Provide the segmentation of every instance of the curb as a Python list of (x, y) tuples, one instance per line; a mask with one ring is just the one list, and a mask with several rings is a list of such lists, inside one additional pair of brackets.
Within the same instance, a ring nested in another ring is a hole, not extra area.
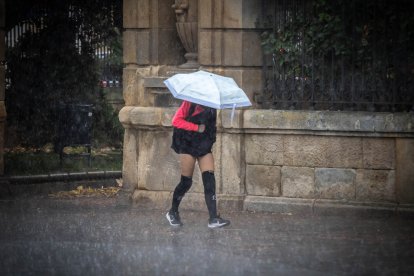
[(414, 215), (414, 204), (408, 204), (387, 203), (377, 202), (361, 202), (319, 199), (304, 199), (290, 198), (272, 197), (250, 196), (246, 196), (244, 203), (244, 210), (249, 211), (280, 212), (278, 213), (297, 213), (323, 215), (367, 215), (371, 216), (376, 215), (392, 215), (401, 214)]
[(91, 172), (83, 172), (63, 173), (36, 175), (12, 176), (0, 177), (0, 183), (19, 184), (29, 184), (40, 183), (40, 184), (44, 183), (64, 181), (87, 180), (103, 179), (114, 178), (122, 178), (122, 171), (95, 171)]
[[(405, 215), (414, 216), (414, 204), (380, 203), (382, 202), (360, 202), (320, 199), (307, 199), (274, 197), (252, 196), (243, 196), (220, 194), (218, 196), (218, 207), (222, 212), (227, 211), (273, 212), (274, 213), (298, 213), (308, 215), (344, 215), (348, 216), (361, 215), (373, 216), (396, 215)], [(132, 201), (134, 205), (140, 205), (151, 206), (158, 209), (169, 209), (172, 196), (172, 191), (159, 191), (135, 190), (132, 196)], [(182, 209), (201, 210), (206, 210), (204, 197), (204, 193), (193, 193), (189, 192), (185, 197), (180, 206)]]

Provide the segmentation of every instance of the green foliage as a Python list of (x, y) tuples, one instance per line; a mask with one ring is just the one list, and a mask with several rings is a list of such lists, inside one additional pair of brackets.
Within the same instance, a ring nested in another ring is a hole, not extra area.
[[(6, 90), (6, 101), (8, 125), (14, 133), (14, 140), (8, 143), (30, 146), (41, 146), (54, 140), (57, 134), (57, 114), (58, 106), (63, 103), (72, 103), (93, 104), (95, 108), (94, 117), (94, 135), (95, 141), (110, 144), (120, 144), (122, 130), (115, 113), (104, 100), (102, 88), (98, 86), (101, 70), (98, 61), (95, 56), (95, 49), (103, 45), (109, 45), (112, 49), (111, 64), (116, 67), (122, 69), (122, 43), (119, 28), (119, 22), (114, 22), (113, 11), (120, 13), (122, 1), (83, 1), (79, 0), (47, 1), (42, 6), (36, 1), (27, 2), (18, 0), (14, 5), (7, 2), (11, 7), (7, 18), (14, 18), (14, 12), (19, 21), (28, 22), (32, 27), (32, 31), (25, 33), (14, 47), (7, 49), (6, 54), (7, 67), (6, 76), (10, 83)], [(10, 30), (17, 22), (10, 20), (6, 22)]]
[[(382, 54), (381, 59), (376, 60), (377, 64), (371, 64), (372, 68), (388, 63), (387, 55), (396, 54), (405, 47), (405, 57), (412, 60), (414, 56), (414, 30), (413, 3), (407, 0), (393, 1), (380, 1), (373, 0), (341, 1), (313, 0), (304, 3), (312, 3), (307, 8), (290, 11), (291, 16), (285, 17), (285, 24), (277, 25), (274, 17), (263, 23), (261, 27), (269, 29), (262, 34), (262, 45), (265, 52), (272, 55), (279, 66), (289, 66), (290, 73), (295, 73), (299, 67), (310, 68), (310, 64), (304, 56), (322, 57), (329, 61), (332, 56), (352, 62), (356, 68), (367, 61), (372, 61), (374, 51), (377, 55)], [(378, 45), (386, 48), (386, 53), (378, 53)]]

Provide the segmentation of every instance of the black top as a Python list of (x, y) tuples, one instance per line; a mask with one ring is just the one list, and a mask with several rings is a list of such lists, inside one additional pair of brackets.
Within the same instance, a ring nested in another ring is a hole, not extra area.
[(212, 108), (202, 106), (204, 110), (196, 115), (192, 116), (195, 110), (196, 104), (191, 104), (189, 112), (189, 116), (185, 119), (188, 121), (198, 125), (203, 124), (206, 126), (205, 131), (202, 133), (191, 131), (183, 130), (185, 129), (174, 128), (171, 147), (176, 153), (181, 154), (189, 154), (195, 157), (199, 157), (211, 153), (212, 147), (216, 139), (216, 110)]

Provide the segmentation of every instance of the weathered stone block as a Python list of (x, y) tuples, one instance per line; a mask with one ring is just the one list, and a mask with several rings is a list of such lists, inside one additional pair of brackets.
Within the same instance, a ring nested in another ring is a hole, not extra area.
[(221, 49), (222, 45), (223, 35), (222, 31), (216, 31), (210, 30), (206, 31), (204, 30), (200, 30), (199, 35), (198, 59), (198, 60), (201, 65), (222, 65), (222, 51)]
[(316, 193), (318, 198), (327, 199), (345, 199), (350, 200), (355, 199), (355, 182), (356, 174), (355, 170), (351, 169), (336, 169), (323, 168), (319, 169), (315, 169), (315, 183)]
[(136, 76), (137, 68), (124, 68), (123, 71), (123, 95), (124, 101), (126, 106), (129, 106), (138, 105), (140, 101), (139, 102), (140, 97), (138, 92), (140, 88), (138, 75), (137, 77), (137, 74)]
[(147, 94), (144, 86), (144, 82), (146, 77), (156, 75), (159, 68), (150, 66), (142, 68), (142, 67), (138, 68), (134, 66), (129, 66), (123, 69), (123, 95), (126, 106), (153, 106), (153, 97)]
[(215, 0), (206, 0), (204, 1), (199, 1), (198, 5), (199, 13), (199, 18), (198, 22), (199, 28), (212, 28), (214, 24), (213, 25), (214, 17), (212, 16), (213, 10), (213, 1)]
[(224, 1), (220, 0), (204, 0), (199, 2), (199, 19), (199, 23), (201, 28), (240, 28), (242, 25), (242, 11), (243, 9), (242, 2), (237, 0), (228, 0)]
[(372, 133), (377, 137), (380, 132), (396, 132), (411, 133), (414, 129), (414, 115), (411, 113), (379, 113), (359, 112), (315, 111), (298, 111), (276, 110), (249, 110), (245, 115), (244, 127), (249, 128), (266, 128), (295, 131), (296, 130), (311, 130), (327, 132), (357, 132)]
[(150, 9), (150, 2), (154, 2), (149, 0), (123, 0), (123, 28), (150, 28), (150, 18), (151, 14)]
[(153, 126), (157, 126), (161, 125), (161, 118), (162, 108), (148, 107), (134, 107), (134, 108), (130, 110), (130, 121), (132, 125)]
[(171, 139), (171, 132), (159, 131), (143, 131), (139, 131), (139, 136), (137, 141), (139, 145), (138, 174), (138, 186), (140, 189), (157, 190), (167, 190), (172, 191), (180, 180), (180, 169), (177, 155), (170, 149)]
[(222, 133), (221, 138), (222, 139), (221, 146), (221, 169), (222, 173), (221, 177), (222, 181), (222, 193), (227, 194), (232, 194), (236, 195), (244, 193), (244, 189), (242, 189), (242, 172), (242, 164), (243, 160), (241, 154), (241, 136), (236, 134)]
[(363, 162), (364, 168), (377, 169), (393, 169), (395, 166), (395, 139), (391, 138), (387, 139), (388, 138), (363, 138)]
[(154, 76), (144, 77), (144, 84), (143, 84), (145, 88), (166, 88), (164, 81), (168, 78), (166, 77)]
[(280, 196), (280, 191), (281, 171), (280, 167), (275, 166), (253, 165), (247, 165), (246, 172), (246, 189), (248, 195), (275, 196)]
[(137, 32), (132, 30), (127, 30), (123, 32), (123, 62), (126, 64), (133, 64), (137, 62)]
[(212, 52), (213, 46), (211, 45), (212, 43), (212, 32), (210, 31), (199, 30), (198, 41), (198, 62), (202, 65), (211, 65), (212, 63)]
[(313, 168), (301, 167), (289, 167), (283, 166), (281, 172), (281, 180), (282, 194), (284, 197), (307, 198), (314, 198), (315, 194), (315, 190), (314, 175), (315, 173)]
[(120, 111), (118, 115), (118, 118), (120, 122), (124, 127), (125, 128), (130, 128), (131, 126), (130, 118), (130, 114), (131, 110), (135, 107), (129, 106), (124, 106)]
[(167, 92), (163, 89), (151, 88), (153, 89), (146, 89), (146, 94), (150, 96), (151, 99), (152, 97), (152, 106), (157, 107), (166, 107), (179, 106), (180, 101), (179, 101), (173, 97), (171, 93)]
[(412, 133), (414, 129), (414, 114), (411, 112), (406, 112), (402, 113), (375, 113), (375, 130), (378, 132), (405, 132)]
[(248, 164), (265, 165), (284, 165), (283, 150), (284, 150), (283, 143), (283, 137), (280, 135), (264, 135), (246, 135), (245, 139), (245, 143), (246, 161)]
[(242, 49), (242, 62), (243, 66), (261, 66), (262, 64), (263, 50), (262, 52), (260, 33), (255, 31), (244, 31), (242, 34), (242, 43), (241, 41)]
[(122, 170), (123, 178), (123, 188), (128, 191), (131, 191), (138, 187), (138, 157), (139, 153), (138, 148), (139, 147), (138, 140), (138, 131), (133, 129), (126, 129), (124, 133), (123, 156), (123, 166)]
[[(243, 4), (241, 1), (237, 0), (228, 0), (224, 1), (221, 1), (223, 6), (222, 7), (222, 13), (220, 14), (213, 14), (213, 16), (217, 16), (222, 17), (221, 20), (222, 23), (220, 27), (225, 28), (240, 28), (242, 27), (243, 11)], [(217, 0), (216, 5), (218, 1)]]
[[(223, 35), (223, 45), (221, 45), (224, 55), (224, 61), (223, 65), (228, 66), (242, 66), (243, 64), (243, 36), (242, 32), (238, 31), (226, 31)], [(219, 50), (220, 48), (219, 49), (215, 49), (215, 51)]]
[(184, 53), (185, 55), (185, 50), (179, 38), (176, 28), (167, 28), (159, 30), (158, 41), (156, 47), (152, 47), (152, 55), (155, 56), (155, 50), (157, 51), (158, 59), (157, 64), (181, 64), (185, 62)]
[(151, 63), (151, 56), (154, 49), (151, 38), (151, 32), (147, 31), (143, 31), (141, 32), (137, 32), (136, 35), (136, 48), (130, 50), (135, 51), (136, 55), (136, 60), (131, 62), (134, 62), (140, 65), (147, 65)]
[(356, 181), (356, 199), (363, 201), (395, 201), (395, 172), (392, 170), (357, 170)]
[(230, 109), (226, 109), (224, 110), (220, 110), (220, 113), (219, 111), (218, 115), (220, 118), (220, 122), (222, 127), (227, 128), (241, 128), (242, 124), (242, 110), (235, 110), (233, 116), (233, 120), (232, 117), (232, 110)]
[(361, 138), (351, 137), (337, 137), (315, 136), (308, 136), (290, 135), (284, 137), (284, 164), (290, 166), (317, 167), (358, 168), (362, 168), (362, 145)]
[(414, 203), (414, 138), (396, 138), (396, 180), (397, 200), (402, 203)]
[(146, 65), (150, 64), (151, 51), (152, 51), (150, 36), (150, 31), (128, 30), (124, 32), (123, 39), (123, 46), (124, 50), (123, 53), (123, 57), (124, 63), (129, 64), (135, 64)]
[[(256, 23), (258, 19), (262, 17), (262, 12), (261, 8), (262, 2), (259, 0), (243, 0), (242, 3), (242, 27), (252, 29), (256, 28)], [(266, 1), (269, 2), (274, 2), (272, 1)]]
[(312, 120), (315, 113), (303, 111), (292, 111), (270, 110), (260, 110), (255, 109), (251, 110), (247, 110), (245, 114), (244, 126), (248, 128), (279, 129), (288, 130), (307, 129), (307, 121)]
[[(161, 1), (158, 1), (157, 5), (153, 5), (152, 10), (152, 14), (158, 14), (158, 26), (161, 28), (170, 28), (171, 26), (175, 26), (176, 20), (176, 15), (174, 10), (172, 7), (173, 3), (174, 5), (175, 0), (165, 0)], [(190, 3), (190, 9), (195, 8), (197, 7), (192, 7), (198, 3), (191, 3)], [(190, 0), (190, 2), (194, 1)]]
[[(321, 129), (331, 130), (335, 130), (342, 131), (340, 130), (351, 131), (357, 131), (355, 132), (364, 131), (375, 131), (375, 117), (372, 117), (374, 113), (356, 112), (349, 112), (343, 111), (339, 112), (335, 111), (322, 111), (317, 114), (318, 116), (314, 119), (317, 119), (317, 127)], [(315, 126), (314, 122), (311, 122), (310, 126)]]
[(257, 0), (225, 0), (227, 1), (219, 0), (204, 0), (199, 2), (199, 20), (201, 28), (255, 28), (255, 23), (261, 15), (261, 2)]

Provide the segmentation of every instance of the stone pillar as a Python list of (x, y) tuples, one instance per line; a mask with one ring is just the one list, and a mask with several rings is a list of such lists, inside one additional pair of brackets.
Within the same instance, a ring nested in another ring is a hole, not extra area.
[(198, 49), (199, 62), (202, 67), (215, 71), (218, 73), (234, 78), (238, 85), (243, 88), (253, 104), (254, 94), (260, 92), (262, 88), (262, 54), (260, 36), (260, 30), (256, 29), (255, 22), (261, 15), (261, 5), (260, 1), (243, 0), (199, 0), (198, 6), (199, 12), (199, 42)]
[(175, 15), (171, 7), (174, 3), (174, 0), (124, 0), (123, 7), (123, 25), (125, 30), (123, 34), (124, 44), (124, 62), (127, 66), (136, 65), (140, 66), (178, 64), (184, 60), (181, 57), (183, 53), (183, 49), (179, 40), (175, 27)]
[[(153, 107), (157, 105), (157, 86), (153, 82), (159, 81), (158, 76), (163, 75), (167, 67), (175, 66), (184, 62), (184, 50), (180, 42), (175, 26), (176, 17), (172, 6), (175, 0), (123, 0), (123, 59), (125, 66), (123, 73), (123, 95), (126, 106), (120, 110), (119, 117), (121, 122), (126, 121), (132, 107)], [(142, 131), (134, 126), (122, 123), (125, 127), (124, 142), (123, 179), (125, 191), (129, 193), (138, 188), (138, 177), (140, 152), (139, 153), (141, 139), (143, 135)]]
[(184, 62), (184, 49), (181, 43), (175, 26), (176, 20), (174, 10), (171, 8), (175, 0), (124, 0), (123, 7), (124, 11), (123, 20), (124, 31), (123, 36), (123, 58), (125, 65), (123, 72), (123, 93), (126, 106), (158, 106), (157, 99), (160, 83), (163, 87), (161, 76), (165, 76), (170, 67), (175, 66)]
[(6, 115), (5, 100), (5, 0), (0, 0), (0, 175), (4, 175), (4, 157), (3, 159), (4, 151), (5, 124)]

